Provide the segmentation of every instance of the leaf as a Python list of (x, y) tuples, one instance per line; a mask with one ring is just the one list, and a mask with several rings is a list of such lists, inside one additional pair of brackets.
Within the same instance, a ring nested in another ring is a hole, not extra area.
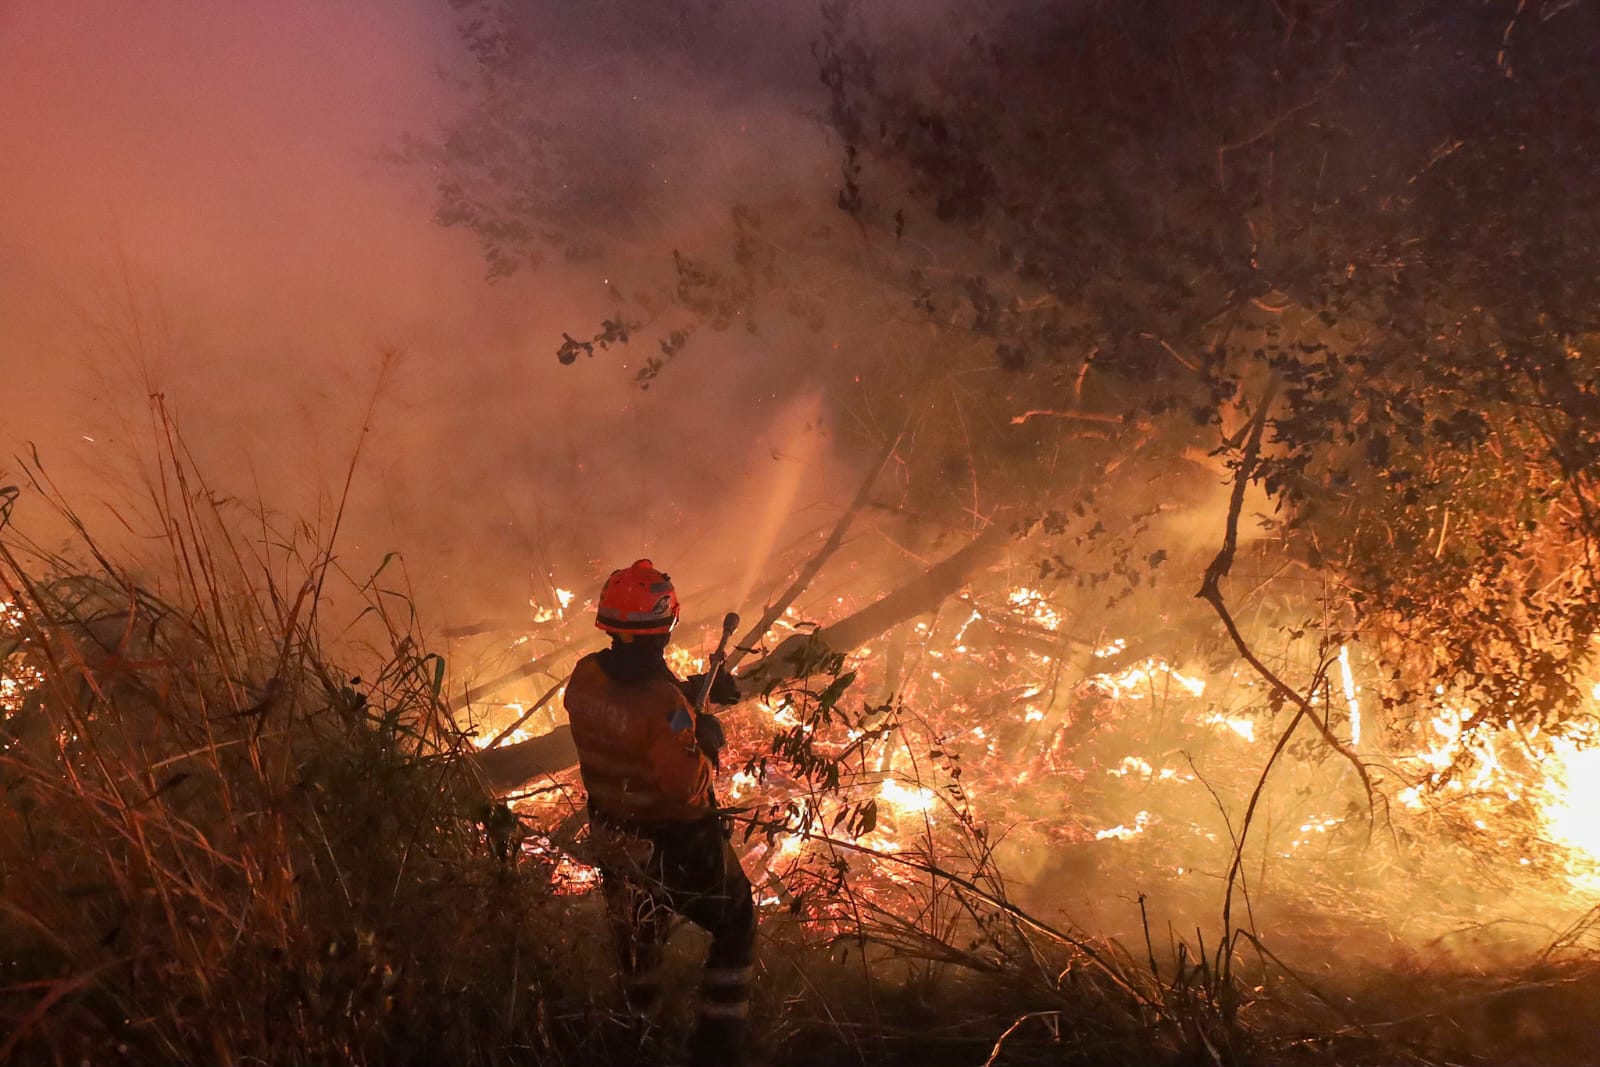
[(438, 701), (442, 688), (446, 667), (444, 658), (436, 653), (430, 653), (422, 658), (422, 664), (433, 660), (433, 674), (430, 685), (430, 694), (432, 699)]
[(836, 677), (818, 696), (818, 707), (820, 712), (825, 712), (833, 708), (844, 693), (853, 682), (856, 676), (856, 672), (850, 671)]
[(592, 357), (594, 353), (594, 343), (579, 341), (563, 331), (563, 343), (558, 349), (556, 354), (559, 362), (563, 365), (570, 365), (576, 362), (579, 353)]

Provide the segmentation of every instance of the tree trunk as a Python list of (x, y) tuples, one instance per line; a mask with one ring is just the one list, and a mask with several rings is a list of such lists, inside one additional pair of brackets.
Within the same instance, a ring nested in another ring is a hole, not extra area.
[(1010, 538), (1009, 527), (997, 520), (975, 540), (913, 580), (857, 612), (809, 635), (793, 635), (739, 676), (746, 692), (762, 691), (777, 683), (807, 675), (831, 654), (851, 651), (902, 622), (933, 611), (945, 600), (959, 592), (975, 573), (989, 566), (1004, 550)]
[[(992, 563), (1005, 549), (1010, 539), (1009, 526), (996, 520), (982, 535), (914, 580), (859, 611), (811, 635), (794, 635), (739, 676), (745, 693), (758, 693), (782, 682), (804, 676), (834, 652), (848, 652), (903, 621), (931, 612), (942, 602), (962, 589), (972, 576)], [(506, 793), (533, 779), (563, 771), (576, 764), (578, 758), (567, 725), (537, 738), (479, 753), (475, 757), (488, 784), (497, 792)]]
[(497, 793), (509, 792), (534, 779), (561, 772), (577, 764), (577, 754), (569, 726), (562, 724), (548, 733), (529, 740), (476, 753), (474, 758), (488, 785)]

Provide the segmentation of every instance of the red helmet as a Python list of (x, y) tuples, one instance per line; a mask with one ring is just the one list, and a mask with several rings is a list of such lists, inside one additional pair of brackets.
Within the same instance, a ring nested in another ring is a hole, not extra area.
[(605, 584), (600, 595), (596, 623), (597, 628), (610, 633), (633, 634), (666, 634), (672, 631), (679, 619), (680, 605), (669, 576), (655, 568), (649, 559), (640, 559), (628, 568), (614, 571)]

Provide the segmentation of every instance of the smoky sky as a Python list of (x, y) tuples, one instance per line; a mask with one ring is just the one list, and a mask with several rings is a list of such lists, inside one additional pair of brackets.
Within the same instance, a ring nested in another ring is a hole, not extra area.
[[(778, 542), (830, 522), (860, 477), (860, 428), (893, 435), (867, 411), (841, 427), (859, 362), (876, 359), (888, 314), (864, 298), (825, 310), (854, 329), (802, 328), (783, 316), (706, 333), (645, 392), (632, 383), (666, 323), (649, 323), (630, 344), (563, 367), (554, 358), (564, 333), (587, 338), (615, 308), (613, 286), (633, 296), (671, 283), (672, 253), (727, 248), (733, 204), (821, 228), (849, 226), (836, 206), (842, 150), (819, 116), (829, 104), (811, 51), (823, 26), (818, 3), (624, 0), (509, 4), (519, 60), (485, 95), (460, 20), (502, 5), (441, 0), (119, 4), (76, 0), (0, 6), (0, 364), (10, 397), (0, 435), (0, 468), (32, 442), (75, 502), (138, 498), (132, 457), (150, 446), (146, 393), (162, 393), (213, 487), (326, 531), (370, 405), (373, 410), (339, 543), (353, 574), (402, 552), (426, 615), (442, 626), (513, 615), (555, 583), (583, 589), (620, 562), (650, 554), (694, 590), (739, 582), (774, 484), (794, 486)], [(535, 265), (491, 282), (473, 234), (435, 222), (442, 171), (411, 147), (442, 144), (458, 117), (484, 105), (527, 132), (541, 220), (560, 236)], [(937, 80), (947, 60), (990, 15), (986, 4), (872, 1), (852, 12), (915, 77)], [(1007, 33), (1026, 31), (1032, 8), (1070, 13), (1073, 4), (1008, 4)], [(44, 508), (24, 499), (18, 521), (43, 520)], [(929, 262), (966, 258), (939, 247)]]
[[(524, 8), (536, 36), (522, 101), (552, 133), (569, 231), (593, 231), (589, 255), (545, 257), (537, 267), (491, 283), (472, 235), (434, 223), (436, 172), (396, 158), (407, 142), (437, 140), (478, 90), (449, 2), (71, 3), (0, 5), (0, 304), (0, 362), (8, 388), (2, 466), (31, 442), (79, 505), (137, 497), (132, 457), (149, 446), (146, 393), (162, 393), (210, 482), (290, 520), (327, 526), (370, 402), (373, 412), (341, 537), (345, 563), (356, 573), (392, 550), (405, 554), (418, 595), (440, 625), (517, 612), (553, 570), (558, 583), (578, 586), (635, 555), (657, 555), (695, 588), (731, 581), (741, 544), (739, 517), (760, 506), (777, 467), (806, 456), (785, 537), (826, 521), (851, 464), (797, 439), (834, 433), (807, 413), (824, 381), (798, 339), (732, 330), (710, 339), (646, 392), (630, 385), (643, 353), (634, 345), (562, 368), (553, 355), (564, 331), (582, 334), (609, 312), (608, 286), (663, 276), (673, 248), (720, 238), (730, 203), (783, 201), (791, 210), (831, 212), (838, 153), (815, 118), (814, 5), (686, 5), (694, 19), (674, 17), (675, 5), (546, 3)], [(25, 500), (18, 521), (43, 520), (44, 509)], [(373, 403), (384, 353), (396, 354)]]

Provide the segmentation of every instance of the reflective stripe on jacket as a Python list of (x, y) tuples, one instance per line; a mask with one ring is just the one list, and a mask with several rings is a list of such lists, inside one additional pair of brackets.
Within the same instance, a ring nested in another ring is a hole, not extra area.
[(712, 809), (712, 767), (695, 742), (695, 713), (680, 689), (666, 672), (626, 685), (607, 676), (596, 653), (579, 660), (568, 684), (564, 699), (583, 783), (593, 806), (605, 815), (629, 822), (691, 821), (705, 818)]

